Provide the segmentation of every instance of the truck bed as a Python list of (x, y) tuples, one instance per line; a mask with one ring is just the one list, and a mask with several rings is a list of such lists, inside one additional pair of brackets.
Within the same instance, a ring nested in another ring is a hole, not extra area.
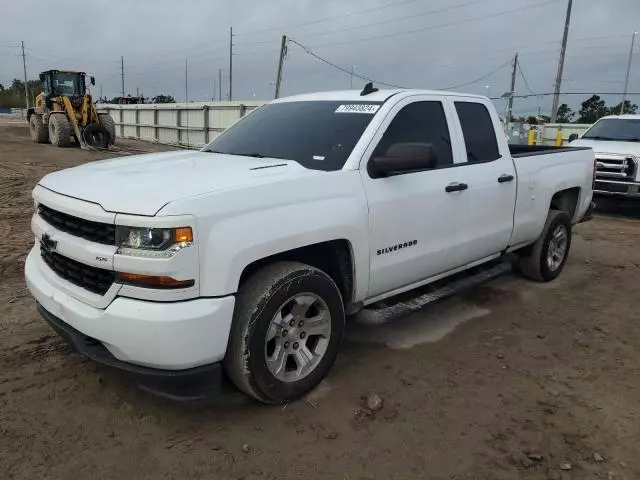
[(588, 147), (562, 147), (543, 145), (529, 145), (509, 144), (509, 149), (512, 157), (517, 158), (522, 157), (556, 153), (571, 151), (575, 151), (588, 149)]

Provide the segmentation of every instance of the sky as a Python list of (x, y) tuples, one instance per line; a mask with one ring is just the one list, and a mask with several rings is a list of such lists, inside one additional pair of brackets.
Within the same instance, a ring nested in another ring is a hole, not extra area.
[[(409, 88), (449, 89), (498, 97), (509, 90), (514, 53), (519, 53), (515, 95), (540, 94), (553, 91), (568, 0), (283, 0), (268, 2), (257, 0), (218, 1), (206, 0), (94, 0), (90, 2), (75, 0), (0, 0), (0, 84), (10, 84), (13, 78), (24, 78), (20, 42), (24, 40), (28, 78), (37, 78), (38, 72), (53, 68), (81, 70), (97, 77), (93, 95), (116, 96), (121, 92), (121, 55), (124, 59), (125, 93), (135, 95), (137, 89), (146, 96), (164, 93), (184, 102), (186, 69), (189, 101), (206, 101), (218, 96), (218, 70), (222, 70), (222, 92), (225, 99), (229, 90), (229, 29), (233, 26), (233, 100), (270, 100), (273, 96), (282, 34), (290, 38), (284, 63), (281, 96), (314, 91), (363, 87), (365, 80), (350, 75), (349, 71), (377, 81)], [(640, 30), (640, 0), (574, 0), (562, 87), (562, 92), (579, 92), (585, 95), (565, 95), (560, 100), (575, 108), (592, 93), (619, 92), (602, 97), (612, 104), (620, 102), (633, 32)], [(552, 96), (533, 96), (514, 100), (514, 116), (551, 112)], [(640, 92), (640, 35), (634, 53), (628, 92)], [(348, 71), (341, 71), (314, 57), (310, 52)], [(504, 109), (504, 100), (495, 101), (497, 109)], [(640, 104), (640, 94), (628, 98)]]

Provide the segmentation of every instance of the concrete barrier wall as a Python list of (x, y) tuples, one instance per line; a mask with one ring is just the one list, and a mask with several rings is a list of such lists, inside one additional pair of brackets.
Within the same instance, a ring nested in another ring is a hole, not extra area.
[[(116, 124), (116, 133), (118, 137), (137, 139), (171, 145), (196, 148), (204, 146), (247, 113), (265, 103), (260, 101), (236, 101), (226, 102), (123, 105), (101, 104), (97, 105), (99, 111), (109, 111)], [(558, 129), (562, 130), (564, 144), (572, 133), (576, 133), (580, 136), (592, 125), (586, 124), (546, 124), (538, 128), (537, 142), (543, 144), (554, 145)]]
[(122, 105), (104, 104), (96, 105), (99, 111), (108, 111), (116, 123), (116, 136), (124, 138), (131, 138), (171, 145), (198, 148), (207, 144), (227, 128), (252, 110), (266, 103), (258, 101), (234, 101), (227, 102)]
[(558, 130), (561, 129), (562, 133), (563, 143), (567, 143), (570, 135), (574, 133), (578, 134), (579, 137), (587, 131), (593, 124), (564, 124), (554, 123), (544, 124), (542, 130), (542, 136), (541, 143), (547, 145), (555, 145), (556, 138)]

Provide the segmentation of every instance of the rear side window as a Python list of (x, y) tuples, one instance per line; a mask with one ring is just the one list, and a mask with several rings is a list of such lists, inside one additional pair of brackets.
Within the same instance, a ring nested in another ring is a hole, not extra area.
[(450, 137), (447, 122), (442, 103), (437, 101), (426, 101), (412, 103), (402, 108), (391, 122), (372, 156), (384, 156), (391, 145), (398, 143), (427, 143), (432, 145), (436, 153), (439, 167), (451, 165), (453, 161)]
[(462, 102), (455, 102), (455, 106), (458, 114), (461, 125), (467, 153), (467, 161), (471, 163), (484, 162), (496, 160), (500, 157), (494, 126), (487, 108), (482, 103)]

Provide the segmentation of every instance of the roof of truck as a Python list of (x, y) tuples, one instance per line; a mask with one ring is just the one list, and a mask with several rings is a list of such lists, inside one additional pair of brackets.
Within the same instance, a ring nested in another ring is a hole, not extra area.
[(621, 115), (611, 115), (600, 118), (602, 119), (619, 119), (636, 120), (640, 120), (640, 114), (625, 114)]
[(301, 101), (336, 101), (375, 102), (383, 102), (394, 95), (402, 93), (402, 94), (448, 96), (452, 95), (479, 98), (486, 98), (484, 96), (465, 93), (459, 93), (441, 90), (400, 89), (384, 89), (362, 96), (360, 90), (329, 91), (296, 95), (278, 99), (276, 102)]

